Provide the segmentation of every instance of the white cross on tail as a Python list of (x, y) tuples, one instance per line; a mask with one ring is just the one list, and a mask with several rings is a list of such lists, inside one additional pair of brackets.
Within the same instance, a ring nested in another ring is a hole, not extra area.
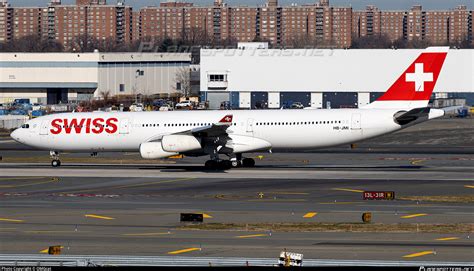
[(415, 91), (419, 92), (423, 92), (424, 90), (424, 83), (427, 82), (433, 82), (433, 73), (424, 73), (424, 64), (422, 63), (415, 63), (415, 73), (407, 73), (406, 76), (406, 82), (415, 82)]

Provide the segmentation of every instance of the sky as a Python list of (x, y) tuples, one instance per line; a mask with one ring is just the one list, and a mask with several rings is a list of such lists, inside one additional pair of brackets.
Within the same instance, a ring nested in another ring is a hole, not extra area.
[[(474, 9), (474, 0), (330, 0), (331, 5), (336, 6), (351, 6), (356, 10), (360, 10), (364, 9), (366, 5), (375, 5), (381, 9), (386, 10), (406, 10), (414, 5), (421, 4), (425, 10), (446, 10), (451, 9), (459, 5), (466, 5), (470, 10)], [(9, 3), (14, 6), (46, 6), (49, 0), (8, 0)], [(125, 0), (126, 4), (131, 6), (135, 9), (145, 6), (158, 6), (160, 1), (158, 0)], [(267, 0), (224, 0), (229, 6), (242, 5), (255, 6), (264, 4)], [(288, 5), (292, 3), (302, 4), (315, 2), (318, 0), (279, 0), (280, 5)], [(189, 0), (186, 2), (192, 2), (196, 5), (203, 6), (208, 5), (213, 3), (213, 0)], [(62, 0), (62, 4), (70, 4), (75, 3), (75, 0)], [(107, 0), (107, 3), (112, 4), (116, 3), (116, 0)]]

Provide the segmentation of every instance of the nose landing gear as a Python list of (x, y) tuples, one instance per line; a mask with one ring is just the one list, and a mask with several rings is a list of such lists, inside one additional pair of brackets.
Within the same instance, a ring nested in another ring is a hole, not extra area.
[(55, 168), (60, 167), (61, 165), (61, 161), (59, 159), (59, 152), (55, 151), (50, 151), (50, 156), (52, 160), (51, 162), (51, 166)]

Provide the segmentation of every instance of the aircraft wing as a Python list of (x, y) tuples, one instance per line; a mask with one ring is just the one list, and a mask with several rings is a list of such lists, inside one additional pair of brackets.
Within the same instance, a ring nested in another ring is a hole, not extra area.
[(228, 135), (226, 131), (227, 129), (228, 128), (232, 125), (233, 115), (226, 115), (218, 122), (211, 125), (194, 128), (187, 131), (180, 132), (175, 134), (187, 135), (191, 135), (199, 137), (215, 137), (226, 136)]
[(226, 115), (218, 122), (211, 125), (202, 126), (187, 130), (169, 134), (170, 133), (155, 135), (151, 138), (146, 141), (148, 142), (152, 142), (161, 140), (163, 136), (170, 135), (190, 135), (203, 138), (208, 137), (221, 137), (226, 138), (228, 135), (226, 131), (232, 124), (233, 115)]

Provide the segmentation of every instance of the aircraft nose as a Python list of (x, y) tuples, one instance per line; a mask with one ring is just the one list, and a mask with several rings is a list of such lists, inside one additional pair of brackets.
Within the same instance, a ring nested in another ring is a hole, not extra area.
[(21, 140), (21, 133), (19, 128), (15, 130), (11, 133), (11, 135), (10, 136), (16, 141), (20, 143), (22, 143)]

